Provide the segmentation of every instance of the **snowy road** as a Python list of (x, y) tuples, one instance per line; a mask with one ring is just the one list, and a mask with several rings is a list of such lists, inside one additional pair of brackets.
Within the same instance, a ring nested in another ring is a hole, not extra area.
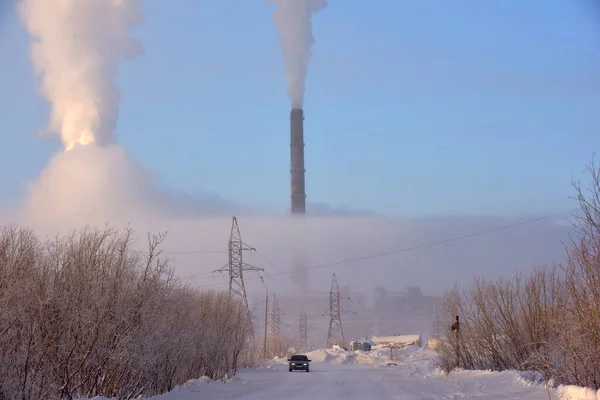
[(459, 371), (447, 376), (434, 369), (431, 354), (427, 352), (416, 352), (394, 366), (382, 364), (340, 364), (328, 362), (314, 362), (310, 373), (299, 371), (289, 373), (285, 364), (277, 364), (266, 368), (242, 370), (235, 379), (228, 383), (212, 382), (195, 382), (165, 395), (156, 397), (157, 400), (186, 400), (199, 399), (222, 400), (309, 400), (332, 399), (366, 400), (375, 399), (398, 400), (421, 399), (461, 399), (465, 398), (488, 399), (511, 399), (548, 400), (548, 394), (542, 385), (528, 385), (521, 380), (516, 372)]

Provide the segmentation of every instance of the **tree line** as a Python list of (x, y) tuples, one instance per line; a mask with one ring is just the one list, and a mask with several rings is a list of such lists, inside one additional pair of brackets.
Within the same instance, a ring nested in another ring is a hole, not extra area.
[(149, 235), (145, 252), (133, 251), (134, 233), (128, 226), (122, 233), (110, 227), (103, 229), (84, 228), (49, 240), (41, 240), (33, 231), (15, 226), (0, 227), (0, 399), (65, 399), (100, 396), (126, 399), (163, 393), (190, 379), (206, 376), (215, 379), (225, 379), (233, 375), (246, 348), (247, 329), (240, 323), (244, 310), (240, 303), (230, 299), (227, 292), (201, 291), (184, 284), (175, 278), (169, 260), (162, 256), (159, 248), (165, 234)]
[[(439, 350), (439, 363), (444, 370), (449, 371), (458, 366), (467, 369), (489, 369), (499, 371), (509, 369), (540, 371), (546, 380), (561, 384), (576, 385), (600, 389), (600, 169), (593, 160), (588, 169), (591, 179), (591, 187), (584, 189), (577, 181), (574, 186), (580, 210), (574, 218), (572, 239), (565, 247), (567, 256), (565, 263), (549, 268), (538, 268), (529, 273), (518, 274), (512, 278), (493, 281), (476, 279), (468, 289), (460, 291), (456, 288), (448, 291), (443, 298), (440, 310), (435, 322), (437, 331), (442, 333)], [(459, 329), (450, 329), (459, 315)]]

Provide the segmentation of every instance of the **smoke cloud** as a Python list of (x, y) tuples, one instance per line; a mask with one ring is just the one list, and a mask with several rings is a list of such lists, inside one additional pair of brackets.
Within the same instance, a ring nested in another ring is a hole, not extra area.
[(28, 195), (24, 204), (27, 216), (37, 225), (43, 222), (62, 225), (67, 219), (95, 221), (110, 220), (127, 218), (132, 220), (159, 213), (168, 201), (156, 188), (156, 177), (135, 163), (123, 148), (116, 145), (101, 146), (78, 146), (71, 151), (55, 154), (37, 180), (28, 185)]
[(312, 31), (311, 15), (327, 7), (327, 0), (268, 0), (272, 3), (276, 3), (275, 22), (280, 34), (280, 42), (285, 64), (288, 90), (292, 108), (302, 108), (304, 99), (305, 85), (309, 60), (312, 53), (311, 48), (315, 41)]
[(142, 48), (140, 43), (129, 36), (129, 29), (141, 20), (138, 11), (141, 0), (63, 0), (59, 1), (37, 0), (22, 0), (18, 6), (18, 12), (33, 40), (31, 47), (31, 56), (36, 72), (41, 78), (40, 92), (51, 104), (51, 113), (48, 130), (60, 134), (65, 150), (71, 150), (78, 144), (85, 145), (92, 144), (105, 145), (115, 143), (114, 130), (118, 117), (119, 93), (114, 83), (121, 58), (141, 54)]
[(65, 152), (54, 155), (38, 179), (28, 185), (28, 191), (21, 212), (26, 220), (38, 226), (45, 223), (54, 226), (64, 226), (83, 221), (89, 222), (133, 220), (183, 208), (166, 193), (158, 189), (156, 177), (149, 171), (136, 164), (123, 149), (115, 144), (114, 132), (118, 118), (120, 96), (115, 82), (120, 60), (142, 53), (142, 44), (130, 36), (129, 30), (142, 19), (138, 9), (142, 0), (20, 0), (18, 12), (31, 37), (31, 57), (35, 72), (41, 77), (40, 92), (49, 101), (51, 110), (48, 130), (60, 134)]
[(56, 229), (69, 229), (88, 224), (101, 226), (107, 222), (113, 225), (142, 224), (152, 220), (163, 220), (176, 221), (210, 215), (214, 216), (233, 213), (245, 214), (253, 211), (209, 193), (201, 193), (194, 195), (172, 193), (160, 187), (158, 174), (141, 166), (128, 153), (124, 148), (116, 145), (102, 146), (77, 146), (71, 151), (55, 154), (37, 179), (27, 185), (26, 197), (19, 210), (21, 220), (29, 226), (40, 227), (47, 226)]
[(219, 214), (238, 207), (215, 196), (197, 195), (176, 195), (161, 189), (156, 175), (135, 162), (124, 149), (116, 144), (114, 132), (118, 118), (120, 96), (115, 83), (120, 62), (123, 58), (140, 54), (142, 50), (141, 43), (131, 37), (129, 30), (142, 19), (139, 11), (141, 0), (21, 0), (18, 4), (18, 12), (31, 37), (31, 58), (35, 71), (41, 78), (40, 93), (50, 102), (51, 112), (48, 129), (60, 134), (65, 151), (54, 155), (39, 177), (28, 185), (24, 202), (9, 214), (12, 218), (38, 228), (49, 227), (53, 230), (80, 226), (84, 224), (100, 225), (108, 221), (114, 225), (162, 218), (176, 219), (209, 214)]

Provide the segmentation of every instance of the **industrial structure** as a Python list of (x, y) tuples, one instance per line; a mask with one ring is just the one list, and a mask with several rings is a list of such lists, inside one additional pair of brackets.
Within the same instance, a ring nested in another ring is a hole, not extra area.
[(351, 341), (350, 344), (350, 351), (371, 351), (372, 347), (372, 346), (370, 342), (365, 340), (366, 341)]
[[(293, 108), (290, 114), (290, 186), (291, 214), (301, 216), (306, 215), (306, 199), (304, 149), (304, 113), (302, 108)], [(306, 269), (306, 261), (305, 256), (301, 250), (294, 253), (291, 279), (295, 286), (305, 295), (308, 290), (308, 273)]]
[(232, 217), (232, 223), (230, 237), (228, 244), (228, 263), (223, 267), (214, 272), (227, 272), (229, 276), (229, 296), (234, 300), (241, 301), (244, 307), (246, 316), (244, 322), (248, 328), (250, 341), (254, 344), (254, 333), (251, 320), (251, 314), (248, 305), (247, 297), (243, 277), (243, 271), (263, 271), (263, 269), (247, 264), (243, 262), (243, 251), (254, 251), (255, 249), (246, 245), (242, 240), (236, 216)]
[(284, 315), (279, 306), (278, 300), (276, 295), (273, 295), (273, 297), (269, 314), (269, 332), (271, 338), (279, 338), (281, 329), (281, 315)]
[(300, 347), (303, 351), (308, 349), (308, 326), (307, 315), (306, 313), (303, 309), (300, 314), (299, 332), (300, 340)]
[[(418, 288), (407, 288), (401, 285), (397, 285), (391, 289), (376, 287), (370, 290), (358, 291), (338, 279), (340, 293), (350, 299), (341, 301), (343, 308), (351, 310), (357, 314), (342, 316), (344, 338), (348, 341), (353, 340), (361, 340), (375, 336), (387, 336), (408, 333), (420, 333), (426, 342), (429, 337), (436, 337), (436, 331), (432, 330), (433, 308), (439, 309), (441, 302), (441, 296), (426, 295)], [(330, 293), (327, 287), (320, 291), (313, 287), (305, 294), (300, 292), (295, 281), (293, 287), (295, 293), (283, 292), (277, 293), (279, 306), (287, 313), (287, 317), (282, 317), (282, 323), (287, 322), (294, 325), (299, 347), (300, 346), (299, 325), (299, 316), (304, 310), (308, 317), (308, 334), (309, 346), (314, 344), (320, 348), (326, 345), (326, 334), (329, 324), (329, 318), (322, 317), (323, 312), (328, 308)], [(260, 295), (249, 293), (249, 303), (265, 303), (265, 294)], [(315, 331), (324, 332), (321, 338), (314, 336)]]
[(370, 341), (375, 345), (383, 345), (399, 347), (404, 347), (410, 345), (422, 346), (422, 338), (420, 334), (406, 334), (404, 335), (382, 336), (373, 336)]
[(327, 347), (333, 347), (335, 344), (341, 347), (345, 347), (345, 343), (341, 319), (341, 314), (356, 314), (353, 312), (342, 310), (340, 302), (341, 297), (335, 272), (332, 278), (329, 299), (329, 310), (321, 315), (330, 315), (330, 320), (327, 341)]
[(304, 132), (303, 128), (304, 114), (303, 109), (292, 109), (290, 115), (290, 155), (291, 161), (290, 165), (291, 201), (291, 212), (294, 216), (296, 214), (303, 215), (306, 213), (305, 171), (304, 158)]

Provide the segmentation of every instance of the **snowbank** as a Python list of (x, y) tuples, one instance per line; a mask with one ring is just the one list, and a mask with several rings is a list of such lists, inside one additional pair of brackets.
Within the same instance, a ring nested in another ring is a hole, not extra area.
[[(376, 347), (369, 351), (347, 351), (341, 348), (327, 349), (320, 349), (304, 353), (312, 362), (332, 364), (355, 364), (378, 365), (384, 365), (390, 362), (390, 348)], [(414, 354), (422, 354), (421, 358), (434, 358), (435, 354), (432, 350), (410, 345), (402, 349), (397, 349), (393, 351), (394, 361), (407, 361), (414, 358)], [(282, 358), (276, 357), (267, 362), (265, 366), (269, 368), (274, 365), (287, 364), (287, 358)]]
[[(518, 398), (537, 400), (548, 400), (548, 391), (552, 399), (567, 400), (600, 400), (600, 392), (593, 389), (562, 385), (557, 388), (547, 387), (542, 375), (536, 372), (508, 370), (500, 372), (488, 370), (472, 371), (459, 368), (447, 374), (436, 365), (436, 353), (430, 349), (411, 345), (393, 352), (395, 365), (389, 366), (390, 358), (389, 348), (376, 348), (371, 351), (347, 351), (343, 349), (320, 349), (305, 353), (312, 361), (319, 364), (315, 374), (301, 375), (287, 375), (287, 358), (275, 357), (259, 369), (245, 369), (240, 371), (241, 377), (237, 376), (224, 382), (211, 380), (207, 377), (191, 380), (164, 395), (147, 398), (159, 400), (189, 400), (201, 398), (229, 398), (237, 400), (252, 398), (282, 398), (289, 394), (290, 379), (310, 380), (320, 376), (318, 372), (325, 372), (345, 382), (321, 388), (326, 396), (321, 398), (346, 398), (333, 395), (342, 387), (356, 378), (347, 378), (348, 374), (362, 377), (366, 373), (374, 379), (364, 381), (364, 391), (355, 398), (370, 399), (372, 394), (368, 387), (371, 383), (384, 391), (396, 391), (400, 387), (408, 389), (410, 393), (429, 394), (436, 399), (449, 398), (450, 392), (466, 397), (488, 398), (494, 400), (505, 399), (503, 390), (508, 390)], [(349, 367), (329, 367), (322, 364), (357, 364)], [(117, 400), (104, 397), (96, 397), (90, 400)], [(299, 396), (287, 398), (305, 398), (305, 394), (293, 392)], [(310, 381), (318, 384), (329, 383), (329, 381)], [(345, 371), (337, 376), (336, 371)]]
[[(147, 398), (142, 398), (148, 400), (160, 398), (161, 399), (167, 399), (171, 397), (185, 396), (191, 393), (195, 393), (200, 391), (202, 386), (210, 383), (219, 384), (226, 384), (237, 381), (242, 381), (239, 377), (235, 376), (227, 379), (223, 381), (219, 380), (213, 380), (206, 376), (203, 376), (197, 379), (192, 379), (182, 384), (177, 386), (167, 393)], [(116, 398), (109, 398), (100, 396), (89, 398), (78, 398), (78, 400), (119, 400)]]
[(539, 372), (527, 371), (522, 371), (518, 380), (520, 383), (526, 386), (535, 385), (543, 385), (545, 388), (547, 384), (551, 388), (556, 388), (555, 391), (558, 399), (563, 400), (600, 400), (600, 390), (595, 390), (591, 388), (580, 387), (573, 385), (560, 385), (556, 387), (553, 380), (546, 382), (543, 377)]
[[(517, 380), (522, 384), (526, 386), (539, 385), (546, 385), (546, 381), (541, 373), (534, 371), (520, 371)], [(550, 381), (550, 387), (553, 387), (552, 383)]]
[[(101, 396), (97, 396), (89, 399), (90, 400), (118, 400), (115, 398), (109, 398)], [(80, 400), (85, 400), (88, 398), (80, 398)]]
[(557, 389), (557, 394), (560, 400), (600, 400), (600, 390), (596, 391), (596, 390), (590, 388), (586, 388), (570, 385), (560, 385)]

